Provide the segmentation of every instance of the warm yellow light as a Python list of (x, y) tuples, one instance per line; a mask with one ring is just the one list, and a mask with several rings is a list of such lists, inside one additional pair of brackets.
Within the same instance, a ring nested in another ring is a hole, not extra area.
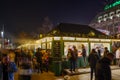
[(63, 37), (63, 40), (75, 40), (75, 37)]
[(91, 38), (90, 37), (89, 41), (99, 41), (99, 39)]
[(110, 42), (112, 40), (108, 39), (100, 39), (101, 42)]
[(47, 42), (52, 41), (52, 37), (47, 37), (46, 40), (47, 38)]
[(54, 37), (54, 40), (60, 40), (62, 38), (60, 37)]
[(76, 38), (77, 41), (88, 41), (88, 38)]
[(43, 36), (44, 35), (40, 34), (39, 37), (42, 38)]

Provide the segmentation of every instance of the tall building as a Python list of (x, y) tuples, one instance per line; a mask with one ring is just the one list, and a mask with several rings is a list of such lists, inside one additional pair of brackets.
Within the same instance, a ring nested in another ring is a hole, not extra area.
[(104, 7), (104, 11), (99, 13), (97, 16), (96, 14), (96, 16), (91, 22), (89, 25), (94, 28), (98, 30), (103, 32), (104, 33), (108, 35), (113, 35), (120, 34), (120, 0), (116, 0), (112, 3), (108, 4)]

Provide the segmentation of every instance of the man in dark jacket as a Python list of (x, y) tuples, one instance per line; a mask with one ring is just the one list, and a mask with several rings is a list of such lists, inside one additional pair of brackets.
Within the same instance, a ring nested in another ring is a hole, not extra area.
[(93, 74), (94, 72), (96, 76), (95, 70), (96, 64), (99, 59), (99, 55), (98, 57), (96, 50), (95, 52), (95, 48), (94, 50), (93, 48), (88, 57), (88, 61), (90, 66), (91, 72), (91, 76), (90, 80), (93, 80)]
[[(41, 73), (43, 73), (42, 66), (42, 56), (43, 56), (40, 48), (38, 48), (36, 54), (35, 55), (37, 59), (37, 63), (39, 64), (38, 73), (41, 71)], [(40, 71), (39, 72), (39, 70), (40, 70)]]
[(110, 65), (114, 57), (114, 55), (112, 53), (108, 53), (107, 55), (97, 62), (96, 67), (96, 77), (95, 75), (96, 80), (112, 80), (111, 72)]

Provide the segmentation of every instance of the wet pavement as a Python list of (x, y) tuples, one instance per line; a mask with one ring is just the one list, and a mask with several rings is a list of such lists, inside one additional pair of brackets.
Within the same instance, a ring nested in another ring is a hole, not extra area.
[[(77, 72), (81, 73), (79, 74), (69, 75), (70, 73), (67, 74), (63, 76), (54, 76), (56, 75), (52, 72), (48, 72), (38, 73), (33, 73), (32, 76), (31, 80), (66, 80), (63, 78), (69, 78), (69, 80), (90, 80), (90, 72), (89, 74), (90, 70), (89, 68), (84, 68), (82, 69), (78, 69)], [(112, 80), (120, 80), (120, 67), (116, 66), (111, 66), (112, 72)], [(18, 77), (18, 73), (15, 73), (15, 80), (19, 80)], [(69, 70), (68, 71), (69, 73)]]

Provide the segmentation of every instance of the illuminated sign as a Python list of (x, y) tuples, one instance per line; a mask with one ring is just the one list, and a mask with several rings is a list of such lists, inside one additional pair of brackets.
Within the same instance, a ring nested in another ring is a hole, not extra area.
[(117, 0), (117, 1), (111, 4), (105, 6), (104, 9), (105, 10), (109, 9), (116, 6), (120, 4), (120, 0)]

